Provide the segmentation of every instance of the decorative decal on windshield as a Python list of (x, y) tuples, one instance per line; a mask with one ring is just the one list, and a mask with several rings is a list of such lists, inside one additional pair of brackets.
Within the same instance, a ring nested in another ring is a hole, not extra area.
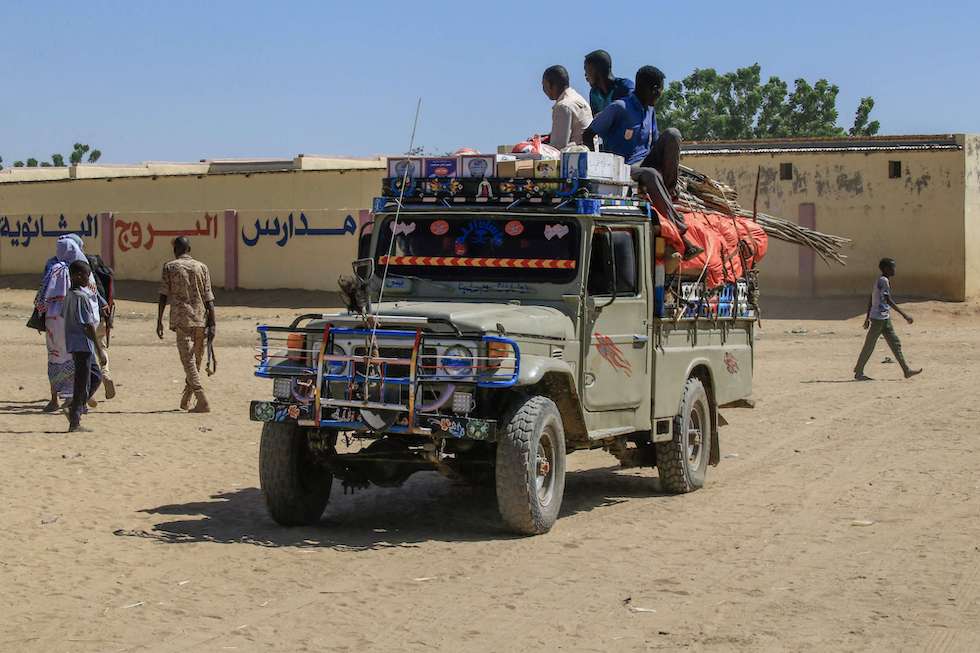
[(554, 238), (563, 239), (570, 231), (568, 225), (559, 224), (554, 225), (545, 225), (544, 231), (544, 235), (547, 240), (551, 240)]
[(473, 220), (463, 228), (463, 234), (457, 239), (457, 243), (469, 243), (473, 245), (491, 245), (497, 247), (503, 245), (503, 236), (498, 225), (494, 222), (489, 220)]
[(379, 265), (411, 266), (442, 267), (502, 268), (525, 269), (576, 269), (576, 261), (567, 259), (538, 259), (504, 258), (450, 257), (400, 256), (385, 256), (379, 258)]
[(430, 226), (430, 231), (433, 235), (440, 236), (445, 235), (449, 230), (449, 223), (445, 220), (435, 220)]
[(631, 363), (625, 358), (619, 346), (614, 343), (611, 338), (596, 331), (594, 335), (596, 342), (595, 346), (597, 351), (614, 369), (622, 371), (628, 378), (631, 377), (632, 369)]
[(507, 222), (504, 228), (505, 232), (510, 236), (516, 237), (521, 235), (524, 231), (524, 225), (520, 221), (516, 220), (512, 220)]
[(407, 236), (412, 234), (416, 230), (416, 225), (414, 222), (410, 223), (398, 222), (393, 222), (390, 223), (391, 232), (396, 236), (402, 234)]

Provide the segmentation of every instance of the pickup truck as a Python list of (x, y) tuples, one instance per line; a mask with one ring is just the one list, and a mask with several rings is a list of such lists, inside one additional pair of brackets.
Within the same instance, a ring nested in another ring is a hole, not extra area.
[(663, 273), (670, 261), (651, 208), (641, 200), (580, 198), (545, 202), (412, 202), (380, 197), (375, 203), (372, 221), (360, 233), (355, 269), (362, 302), (337, 313), (300, 315), (289, 326), (260, 326), (256, 375), (272, 380), (271, 396), (250, 402), (250, 419), (263, 423), (259, 459), (261, 485), (271, 518), (285, 526), (316, 524), (327, 505), (335, 478), (347, 489), (399, 485), (417, 471), (435, 471), (449, 478), (494, 486), (500, 515), (509, 530), (526, 535), (548, 532), (561, 511), (568, 453), (602, 448), (628, 467), (657, 467), (661, 492), (687, 493), (703, 486), (708, 468), (720, 461), (719, 406), (751, 405), (755, 316), (752, 295), (742, 282), (708, 293), (698, 281)]

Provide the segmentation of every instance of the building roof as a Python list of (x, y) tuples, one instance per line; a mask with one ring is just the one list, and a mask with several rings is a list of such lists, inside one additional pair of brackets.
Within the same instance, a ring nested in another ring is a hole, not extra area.
[(725, 141), (694, 141), (682, 143), (683, 154), (698, 155), (766, 154), (787, 153), (871, 152), (888, 151), (945, 150), (957, 150), (962, 148), (962, 135), (946, 134), (942, 135), (910, 135), (888, 136), (764, 139)]
[(81, 164), (68, 167), (11, 167), (0, 170), (0, 183), (40, 182), (79, 179), (95, 179), (141, 177), (156, 177), (186, 175), (247, 174), (255, 173), (322, 170), (342, 171), (351, 170), (383, 170), (387, 165), (384, 157), (363, 158), (336, 156), (322, 156), (301, 154), (293, 158), (285, 159), (259, 158), (202, 160), (195, 163), (147, 162), (132, 164)]

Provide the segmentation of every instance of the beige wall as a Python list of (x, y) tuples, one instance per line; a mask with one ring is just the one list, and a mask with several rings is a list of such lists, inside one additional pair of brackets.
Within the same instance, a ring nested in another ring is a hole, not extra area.
[[(100, 253), (102, 238), (113, 238), (116, 271), (119, 278), (153, 281), (159, 279), (161, 265), (172, 257), (170, 243), (175, 231), (201, 232), (190, 236), (194, 256), (210, 265), (214, 285), (225, 285), (225, 239), (232, 238), (238, 251), (240, 288), (334, 288), (338, 274), (349, 272), (357, 237), (343, 228), (348, 215), (357, 223), (360, 210), (369, 209), (380, 188), (383, 171), (378, 163), (374, 169), (348, 170), (300, 170), (243, 174), (216, 174), (64, 180), (26, 183), (0, 183), (0, 221), (5, 217), (10, 228), (43, 215), (44, 229), (53, 235), (32, 240), (25, 245), (16, 238), (0, 238), (0, 274), (41, 272), (44, 261), (53, 254), (58, 215), (64, 214), (73, 231), (84, 217), (111, 210), (115, 223), (112, 235), (100, 231), (97, 237), (84, 237), (87, 253)], [(261, 235), (253, 246), (246, 243), (256, 237), (255, 221), (264, 229), (267, 221), (280, 220), (279, 235), (292, 214), (294, 218), (289, 237)], [(224, 210), (237, 209), (240, 223), (235, 234), (225, 233)], [(316, 234), (304, 233), (300, 213), (308, 219), (305, 227), (335, 231)], [(172, 232), (152, 236), (155, 231)]]
[[(964, 238), (964, 150), (909, 151), (876, 152), (743, 154), (733, 155), (685, 154), (681, 162), (736, 187), (741, 206), (751, 210), (757, 170), (761, 166), (758, 210), (797, 222), (801, 204), (814, 203), (817, 230), (853, 238), (853, 246), (847, 250), (848, 266), (827, 266), (818, 259), (815, 264), (814, 289), (818, 296), (866, 294), (872, 284), (880, 257), (891, 256), (899, 261), (899, 276), (895, 279), (896, 294), (962, 300), (966, 294), (967, 259), (974, 268), (980, 264), (976, 225), (972, 237), (972, 256), (968, 258)], [(774, 241), (762, 266), (764, 292), (790, 296), (799, 294), (800, 248)], [(902, 178), (889, 179), (888, 161), (902, 161)], [(779, 180), (780, 163), (793, 164), (793, 180)], [(975, 207), (980, 194), (973, 194)]]
[(980, 297), (980, 135), (966, 135), (964, 144), (965, 162), (965, 227), (966, 293), (967, 297), (974, 298)]

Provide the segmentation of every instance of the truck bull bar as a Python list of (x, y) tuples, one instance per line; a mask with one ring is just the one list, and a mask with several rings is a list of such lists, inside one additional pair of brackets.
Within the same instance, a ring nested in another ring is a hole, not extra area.
[[(255, 375), (289, 387), (289, 393), (276, 392), (276, 402), (252, 402), (251, 417), (259, 421), (296, 421), (299, 425), (353, 431), (379, 431), (430, 436), (435, 431), (445, 431), (455, 437), (485, 437), (491, 421), (460, 416), (438, 415), (438, 411), (458, 388), (506, 388), (516, 385), (520, 370), (520, 348), (514, 340), (503, 336), (454, 333), (426, 333), (421, 327), (377, 329), (326, 323), (320, 328), (299, 326), (299, 319), (287, 327), (259, 325)], [(422, 400), (426, 389), (442, 398), (425, 406)]]

